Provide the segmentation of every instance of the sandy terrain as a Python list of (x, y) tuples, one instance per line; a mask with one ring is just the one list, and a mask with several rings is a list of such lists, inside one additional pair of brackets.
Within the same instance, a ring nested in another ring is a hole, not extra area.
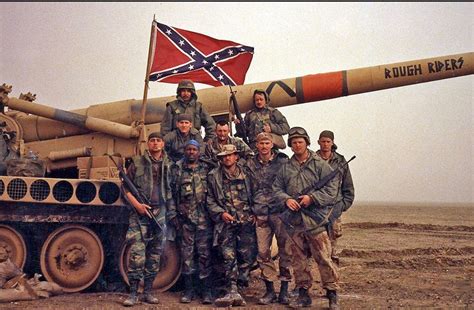
[[(344, 230), (340, 243), (341, 268), (340, 269), (342, 289), (340, 293), (341, 308), (346, 309), (429, 308), (456, 309), (474, 309), (474, 205), (396, 205), (364, 204), (358, 203), (343, 216)], [(44, 300), (0, 304), (0, 308), (17, 309), (106, 309), (121, 308), (121, 302), (126, 298), (126, 293), (83, 293), (59, 296)], [(251, 285), (245, 292), (248, 305), (240, 309), (284, 309), (285, 307), (275, 304), (265, 307), (257, 305), (256, 301), (264, 293), (264, 284), (257, 279), (258, 271), (253, 271)], [(161, 309), (210, 309), (196, 302), (191, 303), (187, 307), (179, 303), (180, 291), (161, 293)], [(318, 281), (317, 271), (314, 268), (315, 282), (311, 292), (314, 308), (327, 308), (327, 301), (324, 297)], [(141, 304), (133, 309), (150, 309), (149, 305)]]

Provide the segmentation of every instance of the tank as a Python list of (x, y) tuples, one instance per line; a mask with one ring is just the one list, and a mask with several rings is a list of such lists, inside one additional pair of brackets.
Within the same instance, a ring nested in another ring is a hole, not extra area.
[[(33, 102), (36, 97), (30, 93), (17, 98), (10, 96), (13, 87), (4, 84), (0, 89), (0, 98), (4, 112), (0, 114), (0, 126), (4, 139), (0, 139), (3, 164), (17, 160), (36, 161), (44, 165), (43, 175), (31, 175), (20, 173), (0, 176), (0, 246), (5, 248), (14, 262), (27, 270), (40, 270), (48, 280), (56, 282), (68, 292), (76, 292), (84, 290), (100, 280), (108, 281), (105, 270), (119, 270), (124, 282), (128, 281), (126, 275), (129, 247), (124, 241), (128, 220), (129, 210), (121, 196), (117, 170), (108, 155), (115, 156), (115, 160), (123, 163), (139, 152), (139, 143), (145, 133), (158, 130), (167, 102), (174, 100), (174, 96), (147, 99), (144, 125), (141, 121), (142, 100), (131, 99), (93, 105), (83, 109), (68, 111), (52, 108), (47, 105)], [(273, 108), (315, 102), (323, 100), (467, 75), (474, 74), (474, 53), (464, 53), (376, 66), (235, 86), (233, 92), (238, 100), (241, 112), (245, 113), (253, 107), (252, 96), (255, 89), (264, 89), (271, 95)], [(180, 256), (175, 244), (165, 240), (165, 251), (160, 270), (154, 282), (154, 288), (163, 291), (169, 289), (178, 280), (180, 273)], [(197, 91), (200, 100), (215, 119), (229, 119), (230, 90), (227, 86), (202, 89)]]

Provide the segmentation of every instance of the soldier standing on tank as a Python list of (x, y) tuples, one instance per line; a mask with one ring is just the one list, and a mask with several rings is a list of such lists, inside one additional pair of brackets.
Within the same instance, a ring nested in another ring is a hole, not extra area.
[(204, 144), (200, 133), (197, 129), (193, 128), (192, 121), (192, 116), (188, 114), (181, 114), (176, 117), (176, 129), (175, 129), (164, 136), (165, 150), (168, 155), (173, 162), (176, 162), (183, 158), (184, 154), (184, 148), (187, 142), (191, 140), (197, 141), (201, 146), (200, 152), (202, 153), (204, 150)]
[(200, 160), (200, 145), (196, 140), (191, 140), (186, 143), (184, 158), (172, 166), (170, 170), (170, 181), (173, 198), (167, 207), (167, 219), (174, 227), (179, 235), (183, 265), (182, 269), (185, 285), (185, 290), (180, 303), (190, 303), (194, 297), (193, 278), (198, 273), (203, 295), (202, 304), (212, 304), (210, 276), (211, 272), (211, 252), (213, 233), (213, 224), (206, 207), (207, 185), (207, 174), (212, 167)]
[(250, 181), (244, 168), (237, 164), (238, 159), (237, 148), (233, 145), (225, 145), (221, 153), (217, 154), (220, 161), (220, 166), (212, 170), (208, 177), (209, 190), (207, 200), (207, 204), (210, 215), (215, 224), (213, 245), (218, 247), (223, 259), (227, 292), (225, 296), (215, 300), (215, 305), (219, 307), (240, 306), (247, 304), (238, 291), (238, 286), (243, 287), (248, 286), (248, 282), (250, 270), (255, 261), (257, 251), (256, 246), (255, 219), (251, 211), (252, 197)]
[[(337, 243), (337, 239), (342, 236), (342, 224), (341, 215), (352, 206), (354, 200), (355, 194), (351, 173), (348, 165), (346, 165), (339, 176), (338, 180), (339, 184), (338, 195), (329, 220), (328, 229), (332, 251), (331, 256), (334, 262), (339, 265), (339, 258), (336, 251)], [(346, 163), (344, 156), (336, 152), (337, 147), (334, 143), (334, 132), (327, 130), (325, 130), (320, 133), (318, 141), (320, 148), (316, 153), (334, 169)]]
[(176, 100), (166, 103), (166, 110), (161, 123), (161, 132), (163, 136), (177, 128), (176, 124), (178, 115), (185, 114), (191, 115), (191, 121), (195, 129), (200, 132), (202, 125), (205, 129), (205, 134), (204, 141), (206, 142), (215, 136), (215, 122), (204, 107), (201, 102), (197, 101), (197, 96), (194, 84), (191, 80), (182, 80), (178, 83)]
[[(275, 135), (273, 142), (275, 146), (282, 149), (286, 147), (282, 136), (287, 134), (290, 127), (284, 115), (278, 110), (269, 106), (270, 98), (264, 89), (256, 89), (253, 94), (254, 108), (246, 113), (244, 120), (247, 130), (250, 147), (255, 151), (256, 139), (257, 135), (261, 132), (266, 132)], [(238, 120), (234, 121), (238, 123)]]
[[(126, 239), (131, 245), (128, 273), (127, 273), (130, 286), (130, 295), (123, 303), (124, 306), (134, 306), (139, 300), (137, 294), (139, 283), (144, 278), (144, 301), (151, 304), (158, 304), (158, 299), (151, 294), (153, 282), (159, 270), (160, 264), (161, 247), (163, 236), (163, 232), (159, 229), (154, 221), (147, 215), (147, 211), (151, 212), (160, 220), (159, 214), (164, 215), (166, 197), (168, 189), (167, 184), (167, 176), (169, 165), (169, 161), (164, 151), (164, 142), (159, 132), (154, 132), (149, 135), (147, 144), (148, 149), (144, 155), (132, 157), (132, 162), (127, 170), (127, 175), (134, 183), (137, 188), (143, 195), (149, 199), (150, 205), (142, 204), (124, 187), (126, 197), (136, 211), (131, 213), (129, 219), (129, 224)], [(160, 219), (164, 219), (163, 215)]]
[(225, 121), (220, 121), (216, 123), (216, 136), (206, 146), (205, 152), (205, 156), (211, 160), (217, 163), (218, 161), (217, 154), (221, 152), (225, 144), (226, 145), (231, 144), (235, 145), (239, 154), (240, 161), (244, 162), (248, 159), (252, 157), (254, 153), (246, 143), (241, 139), (237, 137), (233, 137), (229, 135), (230, 131), (229, 124)]
[(290, 223), (287, 219), (284, 223), (289, 235), (289, 244), (292, 255), (292, 263), (298, 295), (297, 299), (291, 301), (290, 307), (307, 307), (311, 305), (312, 301), (308, 291), (313, 281), (308, 263), (311, 256), (313, 257), (318, 266), (323, 287), (327, 292), (326, 296), (329, 300), (330, 309), (338, 309), (338, 302), (337, 291), (339, 287), (339, 278), (337, 267), (331, 259), (331, 244), (326, 229), (327, 220), (336, 198), (338, 189), (337, 178), (332, 179), (323, 187), (316, 190), (312, 188), (314, 184), (332, 172), (333, 168), (307, 147), (310, 145), (310, 139), (305, 129), (300, 127), (294, 127), (289, 130), (288, 143), (294, 153), (290, 159), (279, 171), (273, 184), (273, 190), (277, 201), (288, 208), (285, 212), (292, 215)]
[[(258, 134), (256, 139), (257, 143), (256, 145), (258, 152), (256, 156), (247, 161), (247, 165), (253, 189), (253, 204), (252, 208), (253, 212), (256, 217), (256, 228), (258, 251), (258, 255), (257, 259), (261, 272), (261, 277), (264, 281), (266, 286), (266, 292), (263, 297), (259, 299), (259, 304), (266, 305), (277, 301), (282, 304), (289, 304), (288, 291), (288, 285), (291, 280), (291, 259), (287, 245), (288, 235), (279, 216), (282, 209), (274, 200), (274, 194), (272, 188), (272, 184), (278, 171), (288, 160), (288, 156), (273, 149), (272, 137), (269, 133), (263, 132)], [(274, 235), (278, 243), (279, 265), (279, 275), (274, 262), (271, 256), (271, 246)], [(279, 278), (281, 282), (279, 297), (275, 296), (274, 283)]]

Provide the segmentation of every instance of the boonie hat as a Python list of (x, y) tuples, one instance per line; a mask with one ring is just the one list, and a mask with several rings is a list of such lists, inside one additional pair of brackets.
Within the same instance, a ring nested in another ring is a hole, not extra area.
[(238, 152), (236, 146), (231, 144), (228, 144), (223, 146), (222, 152), (218, 153), (217, 156), (223, 156), (233, 154)]

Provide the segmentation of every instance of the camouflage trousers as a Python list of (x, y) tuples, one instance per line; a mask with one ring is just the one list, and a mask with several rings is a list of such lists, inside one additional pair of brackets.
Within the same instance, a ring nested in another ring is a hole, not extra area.
[(331, 256), (333, 258), (337, 257), (337, 239), (341, 237), (342, 235), (342, 221), (341, 217), (339, 217), (331, 223), (327, 224), (329, 225), (328, 229), (328, 233), (331, 243), (331, 249), (332, 247)]
[(294, 272), (296, 287), (309, 289), (312, 285), (313, 280), (310, 269), (309, 262), (309, 257), (313, 257), (318, 266), (319, 271), (323, 288), (329, 290), (339, 290), (339, 276), (336, 265), (333, 262), (330, 255), (331, 253), (331, 245), (328, 235), (326, 231), (316, 234), (307, 233), (301, 230), (297, 230), (289, 239), (290, 246), (292, 253), (292, 265)]
[(223, 262), (223, 267), (225, 271), (225, 278), (227, 281), (227, 285), (239, 283), (248, 283), (250, 270), (251, 266), (255, 264), (257, 253), (256, 234), (254, 222), (245, 222), (241, 224), (225, 224), (223, 229), (218, 238), (219, 250), (222, 256)]
[[(257, 216), (256, 230), (258, 250), (257, 260), (261, 271), (261, 278), (264, 280), (273, 282), (277, 280), (291, 282), (291, 273), (290, 269), (291, 265), (291, 254), (289, 253), (290, 249), (288, 245), (288, 234), (278, 214), (271, 214), (267, 216)], [(277, 272), (275, 264), (271, 256), (271, 247), (273, 239), (274, 235), (277, 241), (279, 260), (279, 275)]]
[(199, 273), (199, 279), (205, 279), (211, 275), (211, 253), (213, 233), (212, 226), (210, 225), (197, 225), (190, 223), (183, 223), (180, 230), (181, 249), (183, 264), (182, 274), (189, 275)]
[(131, 246), (128, 270), (127, 274), (129, 281), (151, 278), (155, 278), (159, 270), (160, 264), (160, 257), (162, 249), (163, 232), (157, 228), (153, 220), (143, 216), (138, 217), (137, 213), (132, 213), (129, 219), (129, 225), (126, 237), (127, 242), (131, 242)]

